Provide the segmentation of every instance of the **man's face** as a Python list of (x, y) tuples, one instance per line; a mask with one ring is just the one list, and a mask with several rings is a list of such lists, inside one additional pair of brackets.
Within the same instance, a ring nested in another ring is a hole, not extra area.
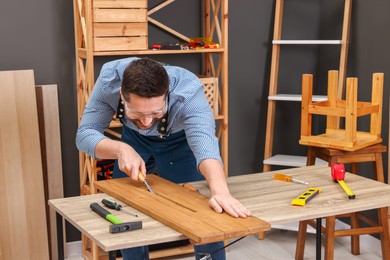
[(166, 96), (164, 95), (157, 97), (148, 98), (139, 96), (134, 94), (129, 94), (128, 97), (129, 102), (126, 101), (122, 95), (122, 100), (124, 101), (125, 113), (128, 119), (132, 121), (139, 129), (144, 130), (149, 129), (153, 124), (164, 116), (167, 111), (167, 105)]

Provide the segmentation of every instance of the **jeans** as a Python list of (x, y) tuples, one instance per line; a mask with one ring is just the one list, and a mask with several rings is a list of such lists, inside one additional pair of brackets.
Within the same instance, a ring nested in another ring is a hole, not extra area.
[[(212, 254), (211, 256), (213, 260), (225, 260), (226, 256), (225, 249), (222, 249), (224, 247), (224, 243), (222, 242), (215, 242), (217, 243), (213, 243), (201, 245), (195, 245), (194, 248), (195, 252), (195, 256), (197, 260), (201, 259), (202, 255), (199, 253), (211, 253), (216, 251), (221, 248), (218, 252)], [(149, 251), (147, 246), (141, 246), (143, 247), (138, 247), (125, 249), (121, 250), (123, 260), (148, 260), (149, 258)]]

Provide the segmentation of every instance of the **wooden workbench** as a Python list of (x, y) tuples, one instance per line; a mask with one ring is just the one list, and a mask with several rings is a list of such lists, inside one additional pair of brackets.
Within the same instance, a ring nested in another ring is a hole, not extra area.
[[(332, 181), (329, 168), (325, 166), (312, 166), (278, 171), (287, 174), (295, 178), (309, 182), (310, 187), (320, 187), (323, 191), (304, 207), (292, 206), (290, 201), (306, 191), (307, 186), (299, 184), (277, 181), (273, 179), (274, 172), (247, 174), (228, 178), (229, 187), (232, 194), (244, 204), (251, 211), (252, 215), (273, 224), (281, 224), (304, 220), (320, 218), (346, 213), (379, 208), (390, 206), (390, 186), (373, 180), (347, 173), (345, 179), (346, 183), (356, 195), (356, 199), (350, 201), (340, 186)], [(108, 227), (110, 223), (96, 215), (88, 206), (93, 202), (100, 202), (102, 198), (110, 197), (106, 193), (60, 199), (50, 200), (49, 205), (79, 230), (95, 242), (103, 251), (110, 251), (125, 248), (186, 239), (183, 235), (136, 210), (126, 206), (124, 208), (138, 214), (138, 218), (119, 212), (114, 213), (124, 222), (138, 220), (143, 220), (143, 229), (114, 235), (108, 232)], [(207, 196), (209, 192), (205, 181), (191, 183)]]

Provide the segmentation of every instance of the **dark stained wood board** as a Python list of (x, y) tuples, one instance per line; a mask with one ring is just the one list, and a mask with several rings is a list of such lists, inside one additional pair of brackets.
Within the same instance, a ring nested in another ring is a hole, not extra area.
[(155, 175), (148, 175), (147, 180), (157, 194), (157, 196), (149, 192), (143, 184), (134, 182), (129, 178), (114, 179), (95, 182), (96, 188), (121, 201), (181, 233), (190, 239), (196, 244), (201, 244), (214, 242), (261, 233), (259, 232), (270, 230), (270, 224), (258, 218), (252, 216), (245, 219), (232, 217), (226, 213), (219, 214), (209, 207), (208, 202), (209, 198), (199, 193), (190, 190)]

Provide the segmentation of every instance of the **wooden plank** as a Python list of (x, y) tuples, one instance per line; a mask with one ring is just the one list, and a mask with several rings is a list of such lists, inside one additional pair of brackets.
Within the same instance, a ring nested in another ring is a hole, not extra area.
[(93, 7), (96, 8), (147, 8), (147, 0), (93, 0)]
[(128, 178), (115, 179), (95, 182), (95, 185), (98, 189), (116, 198), (181, 233), (197, 244), (209, 243), (237, 237), (241, 237), (259, 233), (270, 229), (270, 225), (264, 221), (254, 217), (249, 217), (245, 219), (239, 218), (234, 218), (225, 213), (219, 214), (213, 211), (208, 205), (208, 197), (201, 194), (189, 190), (155, 175), (148, 175), (147, 180), (152, 187), (156, 191), (157, 195), (150, 193), (142, 183), (137, 183), (133, 182)]
[(94, 22), (147, 22), (147, 10), (145, 9), (95, 9), (93, 13), (94, 15)]
[(0, 208), (0, 228), (1, 232), (0, 241), (0, 254), (2, 259), (49, 259), (48, 238), (46, 224), (44, 190), (42, 173), (41, 154), (39, 141), (38, 120), (36, 105), (34, 77), (32, 70), (23, 70), (21, 71), (6, 71), (0, 72), (0, 86), (1, 92), (0, 101), (4, 108), (0, 110), (0, 195), (1, 199)]
[(94, 23), (93, 28), (94, 26), (94, 35), (95, 37), (114, 36), (147, 36), (148, 34), (148, 27), (147, 23)]
[(99, 38), (94, 38), (94, 50), (97, 51), (113, 51), (134, 50), (140, 50), (147, 49), (148, 42), (148, 38), (146, 37), (101, 37)]
[[(61, 144), (58, 99), (57, 85), (43, 85), (39, 86), (35, 86), (38, 112), (39, 128), (42, 157), (43, 174), (45, 189), (45, 201), (50, 199), (63, 198), (64, 194), (63, 187), (62, 160), (61, 155)], [(58, 246), (61, 246), (65, 248), (64, 245), (58, 245), (57, 240), (57, 236), (56, 215), (54, 210), (50, 209), (48, 205), (46, 205), (46, 209), (50, 239), (50, 259), (58, 259)], [(65, 234), (65, 228), (62, 233)]]

